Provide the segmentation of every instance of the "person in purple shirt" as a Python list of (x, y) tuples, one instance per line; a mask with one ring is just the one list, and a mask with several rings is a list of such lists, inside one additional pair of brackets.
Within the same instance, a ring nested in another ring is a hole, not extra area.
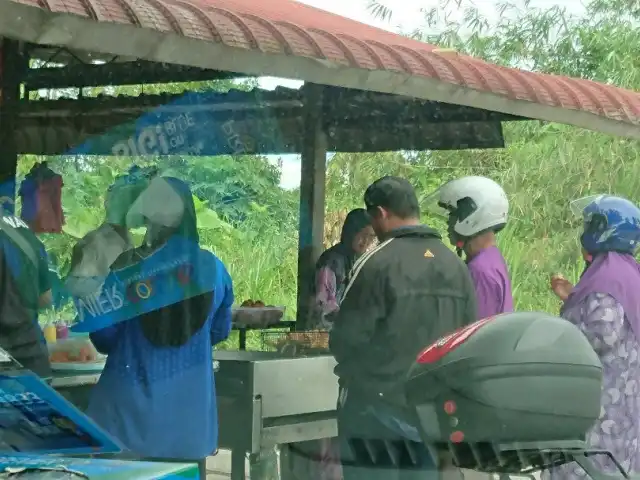
[[(563, 302), (560, 312), (562, 317), (579, 327), (600, 358), (603, 369), (603, 379), (600, 417), (588, 433), (586, 440), (592, 450), (610, 451), (624, 469), (633, 476), (640, 471), (640, 268), (634, 256), (640, 243), (640, 208), (624, 198), (607, 195), (598, 195), (571, 202), (572, 210), (583, 218), (584, 229), (580, 239), (586, 266), (576, 286), (558, 274), (551, 277), (551, 289)], [(576, 480), (590, 478), (575, 462), (545, 472), (542, 479), (563, 480)], [(618, 473), (616, 464), (606, 455), (594, 455), (593, 460), (600, 471), (606, 474)]]
[(507, 197), (502, 187), (489, 178), (476, 176), (467, 176), (447, 183), (430, 195), (426, 202), (437, 208), (431, 210), (448, 218), (448, 232), (451, 243), (456, 246), (459, 255), (465, 254), (468, 267), (475, 286), (478, 307), (477, 314), (479, 319), (513, 311), (512, 289), (507, 264), (496, 244), (496, 234), (506, 225), (509, 205)]

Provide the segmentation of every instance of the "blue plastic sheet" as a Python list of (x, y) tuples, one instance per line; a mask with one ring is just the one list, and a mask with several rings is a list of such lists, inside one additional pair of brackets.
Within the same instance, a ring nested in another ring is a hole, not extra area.
[(277, 153), (283, 150), (278, 122), (263, 111), (256, 111), (256, 117), (252, 123), (258, 127), (248, 132), (244, 128), (240, 131), (228, 107), (223, 115), (213, 107), (222, 100), (227, 103), (245, 98), (246, 92), (232, 91), (224, 95), (213, 92), (189, 92), (169, 104), (158, 107), (141, 116), (133, 123), (119, 126), (104, 134), (90, 139), (81, 145), (70, 150), (67, 155), (107, 155), (136, 157), (141, 156), (183, 155), (210, 156), (226, 154), (263, 153)]
[(78, 409), (73, 406), (39, 377), (25, 370), (18, 370), (13, 372), (4, 371), (0, 376), (0, 452), (10, 453), (15, 452), (53, 454), (115, 453), (123, 450), (118, 442), (99, 427)]

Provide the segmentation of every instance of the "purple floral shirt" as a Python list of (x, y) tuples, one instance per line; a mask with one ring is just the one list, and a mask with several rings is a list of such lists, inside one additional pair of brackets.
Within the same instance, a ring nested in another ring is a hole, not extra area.
[[(603, 367), (603, 384), (600, 417), (587, 436), (587, 443), (592, 448), (610, 451), (625, 469), (631, 473), (640, 473), (640, 449), (638, 443), (640, 432), (640, 345), (626, 318), (622, 307), (610, 294), (594, 293), (589, 295), (581, 302), (564, 313), (564, 317), (579, 327), (588, 339), (601, 360)], [(543, 473), (543, 479), (561, 480), (580, 480), (589, 476), (575, 462)], [(590, 457), (597, 468), (607, 473), (617, 473), (616, 467), (609, 458), (601, 455)]]
[(316, 295), (315, 299), (316, 313), (317, 317), (312, 327), (313, 329), (330, 330), (332, 325), (327, 316), (338, 309), (339, 305), (337, 279), (334, 271), (329, 267), (323, 267), (316, 273)]

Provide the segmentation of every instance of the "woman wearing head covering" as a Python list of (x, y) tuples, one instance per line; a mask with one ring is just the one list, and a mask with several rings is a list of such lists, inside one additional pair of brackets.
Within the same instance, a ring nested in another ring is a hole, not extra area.
[[(312, 289), (315, 297), (315, 308), (311, 325), (311, 329), (327, 330), (331, 328), (331, 322), (326, 319), (327, 315), (337, 310), (344, 291), (349, 273), (358, 258), (365, 252), (376, 238), (365, 209), (360, 208), (352, 210), (347, 214), (342, 228), (340, 242), (327, 250), (321, 255), (316, 264), (315, 282)], [(310, 475), (317, 480), (342, 480), (342, 470), (339, 459), (337, 442), (333, 439), (322, 439), (317, 443), (319, 464), (315, 472)]]
[(117, 438), (132, 452), (141, 458), (200, 461), (202, 479), (205, 475), (204, 459), (216, 450), (218, 438), (216, 401), (213, 368), (212, 346), (227, 338), (231, 328), (231, 309), (234, 299), (231, 279), (223, 263), (212, 253), (200, 248), (193, 199), (188, 186), (179, 179), (155, 177), (129, 210), (127, 224), (134, 226), (144, 223), (148, 229), (144, 245), (124, 253), (116, 260), (98, 298), (92, 301), (86, 299), (76, 330), (92, 331), (91, 340), (99, 351), (108, 355), (104, 370), (92, 394), (87, 413), (102, 427)]
[(500, 185), (487, 177), (469, 176), (448, 182), (431, 195), (433, 205), (438, 204), (434, 212), (444, 214), (448, 220), (450, 241), (457, 248), (459, 255), (465, 254), (467, 265), (475, 287), (478, 307), (477, 314), (479, 319), (513, 311), (512, 287), (506, 262), (496, 243), (496, 234), (506, 226), (509, 204), (506, 194)]
[[(586, 267), (579, 281), (574, 287), (559, 274), (551, 278), (551, 288), (564, 302), (560, 315), (579, 327), (588, 339), (601, 360), (603, 368), (603, 384), (600, 417), (587, 436), (588, 445), (593, 449), (609, 451), (632, 474), (640, 471), (640, 359), (640, 268), (634, 257), (640, 238), (640, 209), (625, 198), (606, 195), (600, 195), (574, 202), (571, 208), (584, 218), (584, 230), (580, 238)], [(557, 478), (585, 478), (585, 472), (574, 463), (551, 471), (551, 476)], [(604, 455), (593, 456), (599, 468), (608, 473), (618, 472), (614, 463)]]
[(324, 320), (325, 316), (337, 309), (345, 287), (347, 277), (358, 257), (364, 253), (374, 240), (375, 236), (365, 209), (358, 208), (349, 212), (342, 227), (340, 242), (327, 250), (321, 255), (316, 264), (314, 291), (317, 310), (320, 318), (318, 328), (326, 329), (330, 327), (329, 323)]

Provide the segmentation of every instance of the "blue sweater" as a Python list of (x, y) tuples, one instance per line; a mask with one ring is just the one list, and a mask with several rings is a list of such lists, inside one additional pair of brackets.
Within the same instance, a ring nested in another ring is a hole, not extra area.
[[(211, 253), (199, 248), (189, 263), (196, 266), (194, 274), (202, 286), (209, 285), (209, 291), (213, 288), (213, 302), (205, 324), (184, 345), (177, 347), (159, 347), (152, 344), (144, 335), (140, 321), (131, 315), (135, 309), (139, 312), (161, 307), (171, 295), (167, 283), (157, 269), (175, 254), (170, 245), (143, 261), (142, 271), (153, 271), (152, 289), (142, 291), (144, 301), (131, 304), (127, 298), (119, 312), (111, 311), (99, 316), (111, 325), (89, 334), (98, 351), (109, 355), (103, 373), (92, 393), (87, 413), (103, 428), (122, 442), (129, 449), (142, 457), (175, 458), (197, 460), (209, 455), (217, 449), (218, 425), (214, 378), (212, 346), (227, 338), (231, 328), (231, 309), (234, 299), (231, 279), (223, 263)], [(122, 285), (122, 274), (118, 280), (108, 278), (103, 289), (113, 291), (113, 285)], [(100, 318), (90, 318), (100, 324)]]

